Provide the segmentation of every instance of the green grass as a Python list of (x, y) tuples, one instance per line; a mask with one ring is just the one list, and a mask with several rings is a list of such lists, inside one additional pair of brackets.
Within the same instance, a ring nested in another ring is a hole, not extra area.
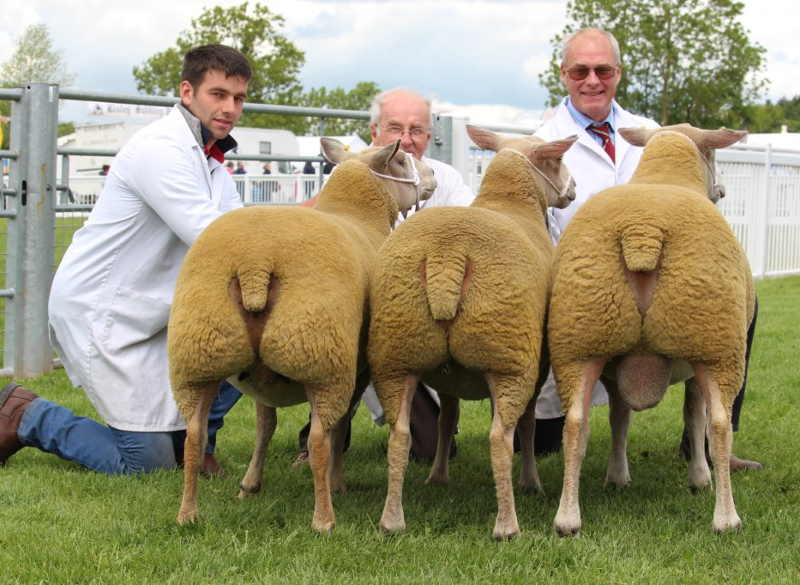
[[(253, 405), (245, 398), (231, 413), (219, 438), (218, 456), (230, 474), (224, 479), (200, 481), (200, 524), (182, 528), (175, 524), (184, 481), (179, 471), (110, 479), (33, 449), (24, 449), (0, 470), (0, 580), (4, 583), (282, 583), (484, 582), (669, 583), (797, 583), (800, 579), (798, 536), (800, 532), (800, 405), (800, 344), (797, 333), (800, 316), (800, 277), (758, 282), (760, 310), (744, 412), (734, 445), (737, 454), (764, 462), (765, 471), (734, 474), (732, 487), (744, 528), (738, 533), (715, 535), (710, 527), (715, 497), (710, 490), (693, 496), (688, 488), (687, 465), (676, 453), (682, 424), (682, 389), (673, 387), (659, 407), (633, 416), (628, 449), (633, 483), (625, 492), (604, 492), (602, 486), (609, 449), (607, 408), (594, 408), (588, 451), (582, 472), (582, 538), (558, 539), (551, 528), (561, 489), (563, 462), (560, 455), (539, 460), (539, 473), (547, 495), (516, 492), (521, 536), (508, 544), (491, 541), (496, 505), (488, 451), (488, 402), (463, 403), (458, 455), (452, 463), (450, 486), (426, 486), (427, 466), (411, 462), (405, 481), (405, 516), (409, 531), (397, 537), (382, 537), (377, 529), (385, 495), (387, 429), (373, 426), (364, 408), (356, 415), (353, 444), (344, 461), (349, 493), (333, 495), (337, 526), (330, 536), (317, 536), (310, 527), (313, 503), (311, 471), (288, 468), (296, 453), (296, 434), (308, 414), (305, 406), (279, 410), (279, 425), (268, 455), (263, 494), (238, 502), (237, 486), (249, 459), (253, 434)], [(63, 371), (25, 382), (33, 390), (89, 416), (94, 413), (80, 390), (72, 389)]]

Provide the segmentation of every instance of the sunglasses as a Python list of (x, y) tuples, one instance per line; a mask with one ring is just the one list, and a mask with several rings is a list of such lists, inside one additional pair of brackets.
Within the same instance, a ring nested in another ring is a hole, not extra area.
[(588, 76), (590, 71), (594, 70), (596, 77), (603, 80), (611, 79), (615, 74), (618, 68), (616, 67), (605, 65), (594, 67), (586, 67), (582, 66), (573, 68), (566, 71), (571, 80), (583, 80)]

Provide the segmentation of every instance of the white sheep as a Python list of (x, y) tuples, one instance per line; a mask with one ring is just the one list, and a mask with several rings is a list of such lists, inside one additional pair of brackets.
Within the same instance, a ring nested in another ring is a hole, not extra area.
[(544, 378), (538, 383), (543, 331), (549, 288), (553, 249), (544, 220), (548, 205), (566, 206), (574, 197), (574, 184), (560, 159), (576, 138), (546, 143), (538, 138), (505, 138), (475, 127), (467, 127), (471, 138), (482, 148), (498, 151), (485, 173), (479, 193), (471, 207), (432, 208), (413, 215), (388, 238), (380, 250), (370, 298), (371, 314), (368, 355), (376, 390), (391, 430), (388, 450), (389, 486), (380, 528), (388, 533), (405, 529), (401, 489), (408, 458), (410, 403), (420, 378), (438, 391), (441, 401), (437, 452), (428, 482), (448, 481), (448, 453), (458, 416), (458, 399), (492, 398), (495, 406), (490, 435), (491, 457), (498, 498), (498, 513), (494, 530), (495, 539), (513, 538), (519, 531), (515, 509), (511, 474), (514, 430), (519, 419), (524, 450), (520, 485), (541, 490), (533, 456), (534, 400)]
[(345, 488), (341, 470), (341, 445), (335, 445), (333, 467), (329, 473), (332, 428), (344, 417), (353, 398), (357, 373), (365, 369), (365, 313), (370, 280), (380, 244), (389, 235), (398, 213), (431, 196), (436, 184), (429, 169), (399, 150), (399, 143), (353, 155), (334, 140), (322, 138), (324, 155), (334, 163), (341, 163), (322, 190), (314, 208), (254, 206), (227, 213), (211, 224), (190, 248), (179, 274), (168, 329), (170, 376), (175, 399), (188, 423), (185, 459), (185, 487), (178, 523), (197, 519), (197, 473), (205, 446), (208, 414), (220, 380), (244, 372), (232, 380), (258, 402), (256, 449), (241, 487), (240, 497), (259, 490), (266, 448), (277, 421), (275, 408), (307, 401), (311, 404), (310, 456), (315, 488), (314, 528), (322, 533), (332, 530), (334, 521), (330, 492)]
[(705, 409), (708, 405), (708, 437), (718, 483), (713, 524), (715, 532), (740, 527), (732, 496), (729, 465), (732, 436), (730, 422), (731, 405), (743, 381), (746, 333), (754, 311), (753, 283), (745, 252), (713, 203), (721, 193), (715, 179), (713, 150), (737, 142), (745, 133), (729, 130), (703, 131), (685, 124), (656, 130), (620, 129), (620, 133), (631, 145), (647, 145), (630, 183), (602, 191), (579, 209), (565, 230), (557, 248), (548, 329), (552, 365), (566, 417), (564, 432), (565, 471), (563, 492), (553, 527), (559, 535), (578, 534), (581, 525), (578, 495), (580, 469), (586, 446), (591, 392), (601, 373), (609, 390), (612, 451), (605, 484), (623, 487), (631, 481), (625, 452), (630, 411), (653, 407), (661, 400), (669, 383), (694, 376), (687, 384), (684, 415), (691, 442), (690, 484), (694, 489), (710, 485), (711, 477), (704, 453)]

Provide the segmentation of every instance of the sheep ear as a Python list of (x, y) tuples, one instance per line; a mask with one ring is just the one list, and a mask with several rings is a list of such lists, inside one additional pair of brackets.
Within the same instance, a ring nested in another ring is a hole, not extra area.
[(641, 147), (645, 145), (650, 136), (650, 131), (642, 127), (631, 127), (629, 128), (620, 128), (616, 131), (631, 145)]
[(334, 164), (338, 164), (355, 156), (353, 153), (348, 152), (344, 144), (337, 140), (329, 137), (321, 137), (320, 140), (322, 153), (325, 159)]
[(476, 126), (471, 125), (467, 125), (466, 129), (469, 136), (476, 145), (485, 150), (490, 150), (495, 152), (499, 151), (498, 144), (500, 137), (498, 134)]
[(562, 157), (567, 150), (577, 141), (577, 134), (563, 139), (557, 140), (545, 143), (538, 146), (532, 151), (530, 156), (531, 160), (542, 160)]
[(373, 170), (378, 171), (385, 168), (391, 160), (398, 152), (400, 148), (401, 139), (398, 139), (396, 142), (380, 148), (371, 159), (369, 165)]
[(702, 132), (699, 142), (698, 148), (703, 149), (717, 149), (727, 147), (740, 141), (747, 133), (747, 131), (740, 131), (723, 128), (718, 130), (706, 130)]

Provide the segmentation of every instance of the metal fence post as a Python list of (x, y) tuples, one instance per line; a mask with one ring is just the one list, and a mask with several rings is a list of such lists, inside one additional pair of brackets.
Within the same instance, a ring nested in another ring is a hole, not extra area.
[(470, 142), (466, 132), (466, 125), (469, 118), (454, 117), (446, 115), (435, 115), (431, 140), (425, 156), (447, 163), (457, 169), (466, 182), (470, 176), (469, 159), (469, 146)]
[(772, 155), (772, 146), (771, 143), (767, 145), (765, 155), (765, 175), (764, 190), (765, 198), (763, 207), (762, 236), (762, 254), (760, 260), (761, 268), (758, 274), (758, 278), (764, 278), (769, 268), (770, 236), (770, 227), (771, 211), (770, 207), (771, 195), (771, 177)]
[(5, 362), (11, 366), (15, 377), (33, 377), (52, 370), (53, 354), (48, 340), (47, 305), (53, 273), (54, 259), (54, 198), (56, 190), (56, 148), (59, 92), (57, 85), (38, 83), (22, 85), (22, 99), (12, 104), (11, 148), (19, 153), (17, 171), (11, 178), (11, 186), (18, 192), (13, 202), (17, 217), (9, 222), (7, 269), (7, 287), (13, 289), (15, 295), (6, 302)]

